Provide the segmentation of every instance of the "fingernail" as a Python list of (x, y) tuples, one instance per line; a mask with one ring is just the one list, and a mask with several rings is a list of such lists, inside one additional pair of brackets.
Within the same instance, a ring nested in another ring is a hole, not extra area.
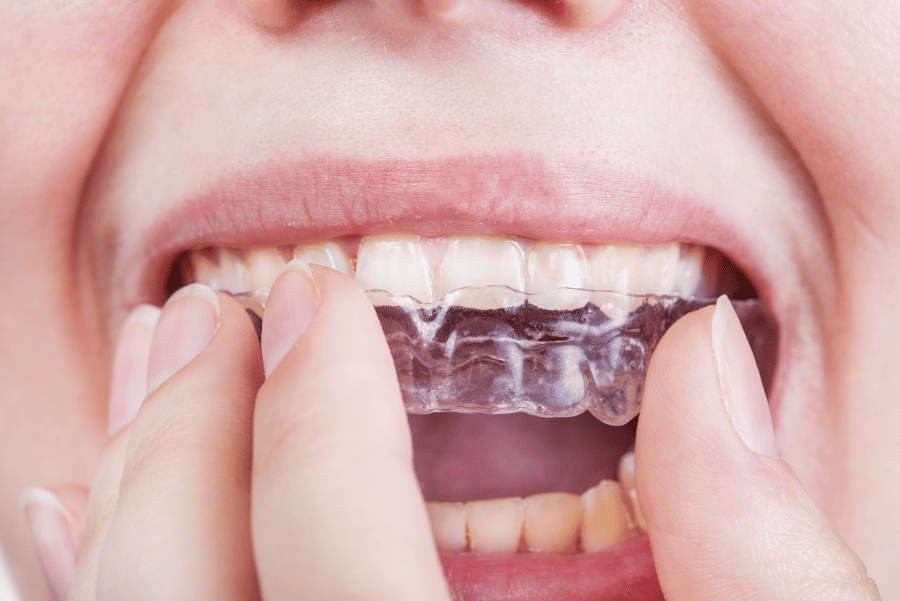
[(267, 301), (261, 339), (261, 346), (266, 378), (270, 375), (307, 329), (312, 321), (319, 305), (319, 293), (308, 264), (299, 260), (293, 260), (287, 264), (284, 272), (275, 283)]
[(147, 383), (148, 365), (153, 334), (161, 313), (159, 308), (148, 305), (140, 305), (131, 312), (122, 327), (113, 362), (108, 417), (108, 434), (112, 434), (134, 419), (147, 393)]
[(62, 601), (66, 599), (74, 577), (78, 552), (72, 532), (74, 519), (56, 495), (45, 489), (39, 488), (29, 488), (24, 490), (20, 496), (20, 508), (24, 516), (38, 560), (54, 601)]
[(727, 297), (723, 295), (718, 298), (712, 322), (712, 342), (725, 409), (735, 429), (745, 444), (754, 452), (774, 458), (778, 456), (768, 402), (751, 348), (735, 311)]
[(218, 296), (208, 287), (201, 284), (191, 284), (177, 291), (164, 305), (151, 342), (146, 393), (150, 393), (166, 380), (196, 357), (208, 344), (219, 324), (219, 309)]

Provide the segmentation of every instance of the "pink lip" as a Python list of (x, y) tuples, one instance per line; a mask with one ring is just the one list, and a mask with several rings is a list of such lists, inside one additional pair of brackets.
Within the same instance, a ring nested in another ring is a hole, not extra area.
[(559, 601), (657, 601), (663, 598), (651, 556), (648, 538), (639, 538), (596, 552), (577, 555), (531, 554), (501, 555), (445, 554), (441, 559), (454, 601), (495, 601), (501, 599), (519, 599)]
[[(755, 233), (739, 226), (708, 203), (704, 203), (634, 173), (584, 163), (556, 162), (532, 155), (506, 155), (434, 160), (368, 160), (322, 157), (285, 165), (270, 165), (224, 179), (196, 194), (162, 217), (135, 244), (119, 249), (120, 260), (114, 270), (113, 289), (125, 291), (125, 310), (145, 301), (159, 304), (163, 299), (166, 269), (181, 251), (208, 246), (277, 245), (377, 232), (398, 232), (437, 235), (460, 233), (502, 233), (546, 240), (570, 240), (582, 242), (627, 242), (652, 244), (678, 240), (712, 246), (724, 252), (752, 279), (758, 291), (779, 320), (781, 357), (771, 400), (774, 410), (781, 393), (780, 383), (791, 360), (792, 314), (787, 294), (769, 283), (776, 281), (775, 267), (757, 251), (765, 246), (753, 240)], [(587, 569), (590, 561), (606, 562), (619, 576), (593, 583), (609, 591), (619, 590), (616, 578), (628, 574), (623, 557), (640, 582), (640, 595), (609, 598), (640, 599), (660, 597), (648, 545), (645, 539), (625, 544), (624, 555), (611, 552), (553, 559), (511, 556), (504, 559), (511, 568), (530, 571), (535, 592), (547, 584), (550, 572)], [(444, 556), (445, 569), (455, 571), (460, 591), (491, 579), (498, 561), (471, 556)], [(493, 597), (459, 592), (458, 599), (485, 599)]]

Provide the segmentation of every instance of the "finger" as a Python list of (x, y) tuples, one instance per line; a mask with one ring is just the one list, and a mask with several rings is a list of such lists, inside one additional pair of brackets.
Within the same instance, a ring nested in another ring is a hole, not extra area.
[(115, 511), (127, 444), (131, 429), (129, 424), (136, 414), (146, 393), (147, 381), (147, 368), (153, 334), (159, 318), (159, 309), (146, 305), (135, 308), (123, 324), (115, 354), (108, 415), (109, 431), (120, 431), (104, 445), (89, 493), (83, 490), (79, 492), (71, 487), (56, 487), (53, 491), (67, 511), (67, 521), (72, 531), (62, 534), (62, 540), (71, 541), (76, 568), (67, 582), (59, 578), (50, 586), (59, 599), (96, 600), (97, 576), (100, 558), (110, 521)]
[(258, 394), (254, 430), (253, 528), (260, 583), (266, 601), (289, 599), (449, 599), (412, 462), (411, 438), (391, 357), (379, 323), (367, 297), (354, 281), (334, 271), (292, 263), (274, 286), (266, 308), (262, 344), (268, 378)]
[(858, 557), (849, 549), (805, 492), (789, 465), (776, 458), (776, 448), (767, 402), (753, 356), (731, 304), (723, 296), (717, 305), (686, 316), (672, 327), (656, 349), (649, 367), (636, 444), (636, 486), (647, 525), (661, 586), (668, 601), (720, 599), (878, 600), (878, 591)]
[(127, 426), (117, 433), (104, 447), (91, 486), (84, 520), (82, 544), (78, 552), (77, 564), (68, 597), (61, 597), (74, 601), (94, 601), (97, 597), (97, 581), (101, 555), (109, 526), (116, 509), (122, 472), (127, 444), (131, 428)]
[(235, 301), (198, 284), (180, 290), (166, 303), (153, 334), (147, 376), (149, 393), (130, 428), (116, 503), (99, 559), (97, 590), (100, 598), (140, 600), (253, 599), (258, 597), (249, 531), (249, 506), (252, 416), (254, 396), (262, 379), (262, 366), (253, 325)]
[(72, 485), (62, 485), (50, 489), (36, 488), (25, 489), (20, 496), (20, 504), (43, 575), (53, 601), (61, 601), (67, 598), (73, 579), (83, 536), (84, 521), (87, 505), (88, 492), (85, 487)]

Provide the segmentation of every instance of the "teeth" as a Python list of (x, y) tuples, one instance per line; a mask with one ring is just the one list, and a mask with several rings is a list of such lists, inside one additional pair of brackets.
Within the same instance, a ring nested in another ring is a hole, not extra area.
[(704, 269), (706, 261), (706, 249), (701, 246), (693, 245), (688, 247), (678, 262), (677, 274), (673, 293), (680, 296), (687, 296), (695, 293), (700, 285), (704, 274)]
[(646, 523), (638, 501), (637, 495), (634, 484), (634, 452), (632, 451), (624, 454), (620, 459), (618, 469), (618, 476), (622, 491), (630, 506), (632, 518), (632, 530), (638, 530), (643, 533), (647, 532)]
[(469, 502), (465, 504), (465, 512), (471, 551), (478, 553), (516, 553), (519, 547), (524, 517), (524, 501), (520, 498), (501, 499)]
[[(390, 234), (363, 237), (359, 245), (356, 262), (334, 241), (299, 245), (292, 250), (293, 258), (335, 269), (353, 277), (367, 290), (383, 290), (431, 304), (449, 293), (448, 303), (476, 309), (498, 309), (518, 306), (527, 300), (536, 306), (552, 310), (574, 310), (592, 302), (613, 319), (622, 320), (645, 301), (640, 295), (710, 296), (716, 292), (718, 256), (700, 246), (676, 243), (653, 246), (614, 244), (583, 246), (575, 243), (536, 242), (526, 254), (523, 249), (532, 243), (501, 236), (461, 236), (423, 239), (415, 235)], [(190, 255), (195, 281), (237, 294), (271, 286), (283, 270), (287, 258), (280, 247), (263, 247), (244, 250), (223, 247), (194, 252)], [(389, 294), (369, 294), (375, 304), (394, 304)]]
[(295, 248), (293, 252), (293, 258), (304, 261), (309, 264), (321, 265), (341, 272), (351, 277), (354, 275), (353, 270), (349, 256), (345, 253), (339, 245), (331, 241), (327, 241), (322, 243), (300, 245)]
[(427, 503), (427, 508), (435, 541), (440, 550), (450, 552), (457, 552), (464, 551), (467, 545), (466, 530), (466, 512), (464, 503)]
[(627, 315), (641, 304), (643, 300), (603, 291), (613, 291), (617, 293), (642, 294), (644, 289), (643, 273), (644, 248), (639, 246), (617, 245), (606, 245), (598, 248), (593, 257), (590, 265), (592, 285), (593, 289), (598, 290), (593, 296), (592, 301), (604, 313), (616, 321), (624, 320)]
[(523, 537), (526, 546), (530, 552), (575, 553), (578, 549), (579, 531), (582, 524), (584, 511), (582, 501), (578, 496), (566, 493), (545, 493), (526, 498), (524, 504), (524, 514)]
[[(222, 290), (228, 290), (224, 285), (221, 270), (217, 263), (209, 254), (197, 251), (190, 254), (191, 265), (193, 273), (193, 282), (197, 283), (201, 283), (215, 289)], [(217, 255), (219, 251), (214, 251)]]
[(593, 552), (625, 541), (630, 538), (630, 524), (631, 518), (623, 497), (622, 491), (618, 482), (611, 480), (604, 480), (597, 486), (588, 490), (581, 496), (584, 504), (584, 519), (581, 529), (581, 544), (584, 552)]
[(426, 503), (437, 548), (442, 552), (513, 553), (524, 551), (535, 553), (563, 553), (592, 552), (616, 545), (647, 532), (633, 486), (633, 453), (628, 453), (620, 459), (619, 476), (623, 481), (604, 480), (580, 496), (567, 493), (543, 493), (524, 498), (511, 498), (471, 501), (467, 503)]
[[(584, 291), (591, 287), (586, 256), (582, 247), (574, 244), (537, 243), (528, 255), (526, 275), (525, 292), (530, 294), (529, 302), (542, 308), (554, 310), (569, 310), (583, 307), (590, 301), (591, 293)], [(583, 290), (568, 290), (563, 288), (581, 289)]]
[(628, 491), (627, 496), (630, 503), (634, 524), (637, 529), (642, 533), (648, 533), (647, 525), (639, 503), (636, 491), (632, 489)]
[(448, 240), (446, 251), (438, 269), (436, 297), (441, 298), (448, 293), (466, 287), (498, 286), (484, 290), (459, 291), (453, 301), (454, 305), (477, 309), (491, 309), (517, 306), (524, 301), (523, 295), (514, 291), (524, 291), (524, 256), (520, 245), (513, 240), (498, 237), (480, 236), (459, 236)]
[(681, 243), (669, 243), (646, 248), (642, 262), (644, 269), (643, 275), (640, 285), (640, 294), (652, 293), (662, 295), (674, 294), (677, 280), (680, 272)]
[(633, 451), (628, 451), (620, 457), (618, 468), (618, 480), (624, 491), (626, 491), (634, 489), (634, 484), (635, 456)]
[(592, 287), (597, 290), (634, 294), (642, 294), (644, 289), (643, 277), (644, 267), (644, 247), (628, 245), (604, 245), (597, 248), (590, 265)]
[[(357, 257), (356, 280), (366, 290), (382, 290), (401, 295), (408, 295), (423, 303), (432, 303), (435, 299), (435, 290), (432, 272), (430, 268), (422, 245), (418, 236), (385, 235), (366, 237), (361, 241)], [(374, 304), (381, 305), (390, 303), (388, 294), (370, 293), (370, 297)]]
[(194, 282), (204, 284), (218, 290), (236, 293), (246, 291), (245, 277), (246, 269), (243, 256), (238, 255), (238, 251), (227, 248), (216, 248), (209, 254), (198, 252), (191, 253), (191, 259), (194, 276)]
[(245, 250), (245, 262), (246, 266), (245, 279), (245, 290), (256, 290), (260, 288), (271, 287), (282, 272), (287, 261), (282, 253), (274, 248), (258, 248)]

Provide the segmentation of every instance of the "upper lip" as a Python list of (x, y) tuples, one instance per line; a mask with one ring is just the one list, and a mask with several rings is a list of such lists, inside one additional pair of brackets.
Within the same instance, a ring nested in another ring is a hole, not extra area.
[(373, 161), (323, 157), (234, 175), (183, 201), (147, 228), (134, 242), (118, 240), (111, 289), (123, 291), (126, 310), (142, 302), (160, 302), (167, 268), (182, 251), (211, 246), (251, 247), (284, 245), (368, 233), (414, 233), (424, 235), (477, 234), (508, 234), (543, 240), (656, 244), (672, 241), (693, 242), (724, 251), (751, 279), (763, 298), (777, 309), (777, 299), (768, 297), (773, 276), (762, 256), (756, 253), (752, 232), (708, 204), (635, 174), (585, 163), (555, 162), (535, 156), (507, 155), (421, 161), (381, 160)]

